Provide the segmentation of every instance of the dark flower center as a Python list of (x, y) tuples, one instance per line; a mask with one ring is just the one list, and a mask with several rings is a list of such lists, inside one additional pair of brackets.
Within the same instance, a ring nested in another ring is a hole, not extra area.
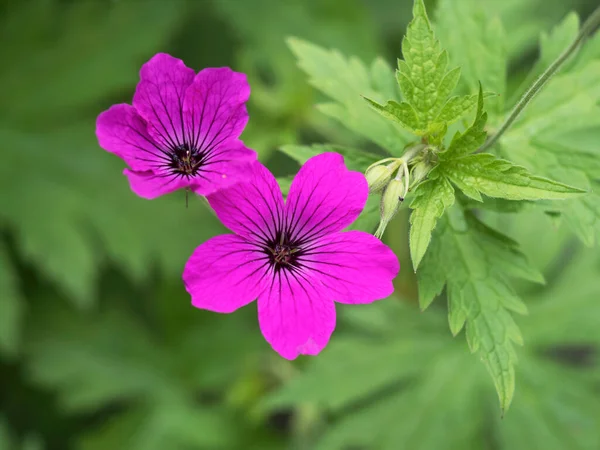
[(205, 153), (186, 143), (185, 144), (181, 144), (171, 150), (170, 155), (170, 161), (168, 166), (172, 171), (175, 174), (188, 177), (196, 175), (205, 161), (206, 157)]
[(302, 249), (294, 243), (289, 241), (283, 234), (279, 234), (276, 240), (271, 241), (266, 244), (264, 248), (265, 253), (269, 256), (269, 261), (272, 268), (277, 272), (283, 269), (291, 269), (300, 267), (299, 257), (302, 255)]

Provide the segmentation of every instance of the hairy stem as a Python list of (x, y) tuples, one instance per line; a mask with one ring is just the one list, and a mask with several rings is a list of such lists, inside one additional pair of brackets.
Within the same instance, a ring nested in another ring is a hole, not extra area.
[(579, 33), (576, 38), (566, 50), (542, 73), (521, 98), (512, 111), (498, 130), (491, 138), (487, 140), (479, 150), (479, 152), (485, 151), (497, 143), (501, 136), (505, 133), (520, 114), (542, 88), (552, 77), (569, 57), (575, 53), (586, 39), (600, 24), (600, 7), (598, 7), (589, 17), (582, 26)]

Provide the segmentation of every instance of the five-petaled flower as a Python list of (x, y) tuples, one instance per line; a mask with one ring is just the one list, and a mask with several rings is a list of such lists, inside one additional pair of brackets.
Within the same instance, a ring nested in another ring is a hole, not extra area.
[(255, 152), (245, 147), (239, 138), (248, 120), (245, 104), (251, 92), (244, 74), (235, 72), (228, 68), (205, 68), (197, 74), (180, 60), (160, 52), (140, 68), (140, 79), (133, 98), (133, 106), (119, 103), (98, 116), (96, 133), (101, 147), (123, 159), (130, 168), (124, 171), (130, 182), (132, 190), (141, 197), (154, 198), (181, 188), (190, 188), (198, 194), (205, 195), (239, 181), (244, 178), (256, 156)]
[(257, 161), (250, 179), (208, 196), (208, 201), (220, 219), (234, 234), (216, 236), (199, 246), (186, 264), (183, 279), (195, 307), (228, 314), (258, 298), (259, 324), (263, 335), (273, 348), (285, 358), (294, 359), (300, 354), (317, 354), (325, 347), (335, 327), (336, 317), (334, 301), (349, 304), (369, 303), (389, 296), (393, 291), (392, 279), (399, 273), (399, 262), (392, 250), (372, 235), (358, 231), (342, 231), (356, 219), (364, 207), (369, 189), (363, 174), (347, 170), (340, 154), (326, 153), (314, 157), (305, 163), (294, 179), (285, 203), (275, 177)]

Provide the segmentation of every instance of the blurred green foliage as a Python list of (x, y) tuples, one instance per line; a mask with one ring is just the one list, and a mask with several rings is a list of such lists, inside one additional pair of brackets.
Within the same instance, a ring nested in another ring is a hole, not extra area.
[[(249, 124), (243, 138), (283, 180), (316, 150), (308, 144), (330, 142), (361, 149), (365, 162), (385, 152), (398, 152), (406, 142), (406, 133), (370, 111), (360, 95), (382, 102), (397, 97), (392, 72), (411, 9), (409, 0), (0, 0), (0, 311), (0, 450), (371, 449), (600, 449), (599, 360), (600, 260), (591, 245), (598, 231), (598, 194), (546, 212), (524, 206), (519, 215), (481, 210), (483, 219), (518, 241), (533, 266), (543, 273), (547, 283), (513, 282), (530, 313), (516, 319), (527, 346), (518, 350), (517, 389), (511, 410), (501, 420), (491, 382), (463, 341), (449, 334), (444, 303), (436, 302), (426, 313), (418, 313), (416, 280), (410, 267), (405, 210), (388, 228), (388, 237), (403, 266), (394, 298), (368, 306), (338, 307), (340, 322), (329, 347), (318, 357), (289, 362), (278, 357), (260, 337), (254, 305), (227, 316), (193, 309), (180, 280), (183, 265), (195, 246), (224, 230), (197, 197), (186, 210), (183, 192), (149, 202), (130, 193), (119, 159), (98, 148), (93, 130), (97, 114), (115, 102), (130, 102), (140, 65), (158, 51), (167, 51), (196, 69), (224, 64), (248, 73), (252, 89)], [(462, 66), (465, 95), (479, 79), (505, 94), (489, 106), (490, 125), (497, 125), (513, 97), (567, 44), (578, 28), (573, 9), (583, 17), (595, 6), (595, 0), (443, 0), (427, 2), (442, 42), (449, 50), (454, 64)], [(561, 73), (502, 143), (511, 159), (568, 183), (593, 187), (599, 180), (600, 134), (597, 98), (588, 94), (600, 90), (599, 35)], [(565, 126), (542, 135), (541, 111), (556, 115)], [(376, 201), (353, 227), (371, 230), (377, 225)], [(503, 57), (511, 68), (505, 79), (494, 64)], [(301, 58), (314, 43), (319, 63)], [(560, 211), (570, 228), (553, 226)]]

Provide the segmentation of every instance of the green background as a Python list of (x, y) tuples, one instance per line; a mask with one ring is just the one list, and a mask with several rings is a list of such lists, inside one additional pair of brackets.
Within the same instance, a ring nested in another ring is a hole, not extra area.
[[(122, 173), (123, 162), (98, 147), (94, 132), (96, 116), (112, 104), (131, 101), (140, 65), (157, 52), (169, 52), (196, 70), (225, 65), (247, 73), (253, 91), (249, 104), (250, 121), (242, 138), (278, 176), (292, 175), (299, 165), (277, 148), (289, 144), (332, 143), (368, 147), (313, 107), (323, 99), (308, 83), (285, 42), (292, 35), (370, 62), (379, 54), (393, 66), (413, 6), (408, 0), (92, 0), (0, 0), (0, 450), (317, 449), (600, 449), (600, 377), (597, 354), (600, 314), (600, 266), (596, 249), (584, 248), (569, 232), (538, 212), (494, 216), (495, 224), (522, 244), (525, 253), (546, 276), (547, 285), (516, 284), (529, 307), (529, 315), (517, 318), (527, 343), (518, 353), (517, 389), (512, 407), (502, 420), (491, 380), (463, 340), (450, 335), (443, 300), (422, 314), (416, 306), (417, 289), (407, 246), (407, 211), (403, 209), (388, 229), (386, 240), (397, 251), (402, 267), (393, 299), (367, 306), (338, 306), (339, 324), (329, 347), (319, 357), (286, 361), (273, 352), (259, 333), (254, 304), (227, 316), (194, 309), (181, 281), (182, 268), (193, 249), (209, 237), (226, 232), (199, 198), (191, 198), (187, 209), (183, 191), (150, 202), (133, 195)], [(539, 33), (550, 31), (572, 9), (584, 17), (596, 6), (596, 0), (483, 0), (485, 12), (500, 17), (506, 30), (506, 49), (510, 58), (508, 94), (514, 94), (537, 60)], [(426, 2), (435, 23), (436, 1)]]

